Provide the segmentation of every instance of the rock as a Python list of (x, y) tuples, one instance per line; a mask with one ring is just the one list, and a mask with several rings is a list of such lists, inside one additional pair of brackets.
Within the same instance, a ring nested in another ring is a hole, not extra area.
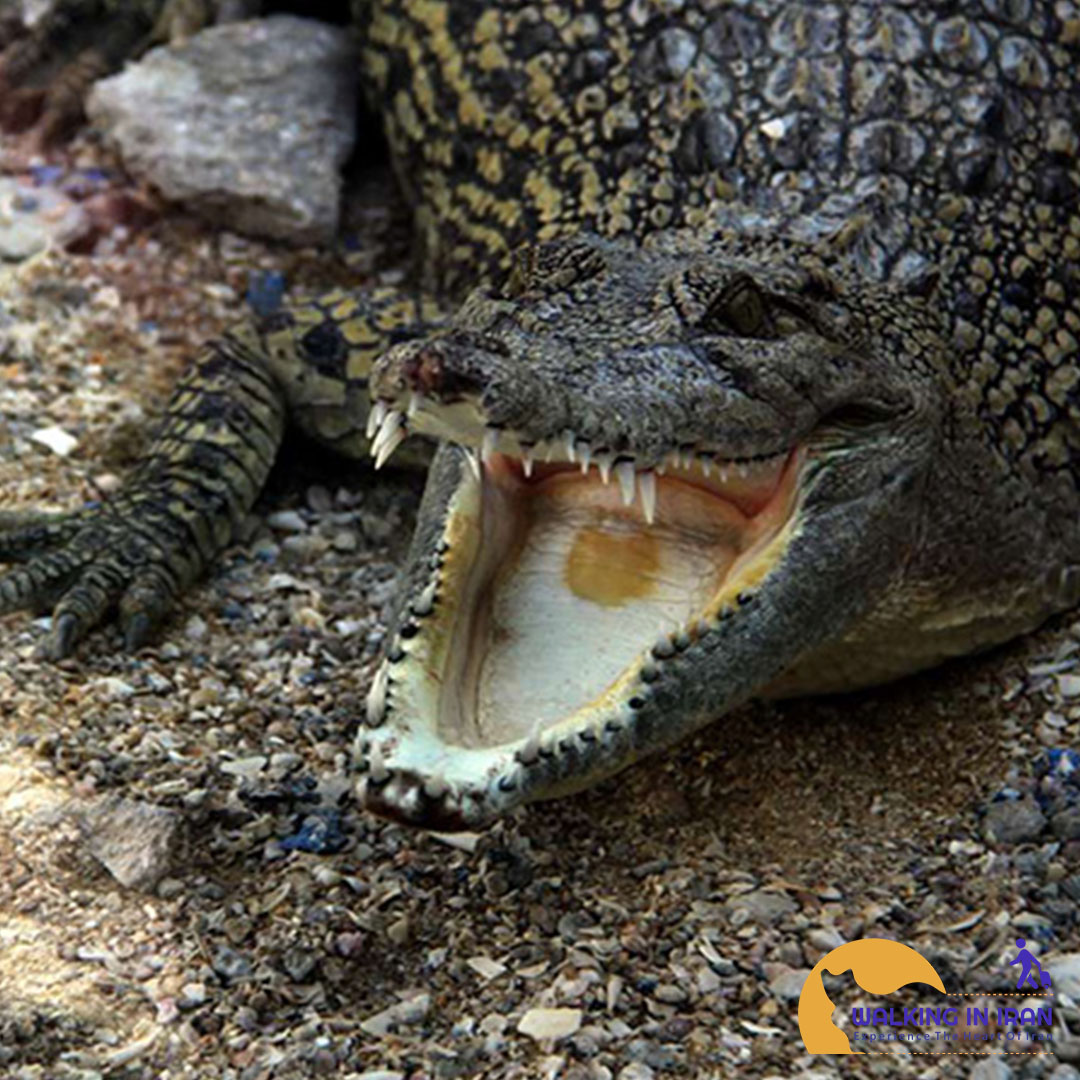
[(302, 515), (295, 510), (276, 511), (268, 515), (266, 520), (268, 525), (273, 529), (290, 533), (303, 533), (307, 531), (308, 525)]
[(176, 812), (161, 806), (123, 799), (104, 799), (82, 812), (81, 823), (90, 852), (121, 885), (144, 891), (151, 891), (170, 869), (172, 855), (180, 834), (180, 817)]
[(1056, 994), (1064, 994), (1076, 1001), (1080, 1001), (1080, 953), (1066, 953), (1042, 962), (1042, 966), (1050, 972), (1053, 987)]
[(199, 982), (191, 982), (181, 987), (179, 998), (179, 1003), (182, 1007), (190, 1009), (200, 1006), (207, 1000), (207, 993), (206, 984)]
[(969, 1075), (971, 1080), (1009, 1080), (1012, 1076), (1012, 1069), (999, 1057), (985, 1057), (974, 1064)]
[(310, 948), (297, 945), (286, 950), (282, 958), (282, 966), (294, 982), (302, 982), (308, 979), (317, 967), (319, 959), (318, 953)]
[(755, 890), (735, 896), (724, 906), (730, 915), (737, 916), (740, 923), (750, 921), (765, 925), (773, 924), (786, 914), (793, 913), (798, 907), (786, 893), (761, 890)]
[(1072, 674), (1063, 674), (1058, 676), (1058, 686), (1061, 696), (1065, 698), (1075, 698), (1080, 696), (1080, 675)]
[(807, 933), (807, 940), (814, 948), (819, 949), (823, 952), (828, 952), (844, 943), (846, 939), (833, 927), (816, 927)]
[(30, 436), (31, 440), (47, 448), (61, 457), (67, 457), (78, 444), (77, 438), (58, 426), (55, 425), (33, 431)]
[(218, 766), (220, 771), (251, 783), (256, 782), (261, 776), (268, 763), (268, 758), (263, 755), (252, 755), (232, 760), (221, 761)]
[(224, 979), (230, 982), (248, 978), (253, 970), (251, 961), (243, 954), (227, 946), (221, 946), (214, 953), (211, 960), (211, 965), (214, 971)]
[(1080, 838), (1080, 807), (1073, 807), (1060, 811), (1052, 817), (1051, 823), (1055, 836), (1062, 840), (1072, 840)]
[(797, 1001), (800, 996), (806, 979), (810, 973), (809, 969), (788, 968), (777, 973), (770, 979), (769, 988), (773, 995), (784, 1001)]
[(121, 73), (97, 83), (87, 103), (88, 116), (117, 146), (128, 170), (160, 191), (167, 198), (236, 231), (302, 243), (329, 242), (339, 225), (340, 167), (349, 156), (354, 141), (357, 59), (349, 31), (313, 20), (283, 15), (214, 27), (194, 36), (186, 44), (156, 49)]
[(573, 1008), (532, 1008), (525, 1012), (517, 1026), (517, 1031), (538, 1041), (554, 1041), (572, 1036), (579, 1030), (582, 1022), (582, 1010)]
[(62, 246), (77, 237), (86, 227), (86, 213), (79, 204), (73, 203), (52, 187), (30, 187), (15, 178), (0, 177), (0, 262), (21, 262), (53, 245)]
[(666, 1004), (675, 1005), (680, 1005), (685, 1003), (688, 999), (688, 994), (683, 988), (673, 984), (665, 983), (657, 986), (652, 995), (659, 1001)]
[(505, 965), (485, 956), (476, 956), (466, 960), (467, 965), (481, 977), (485, 982), (499, 977), (508, 970)]
[(385, 1036), (400, 1027), (418, 1024), (425, 1018), (430, 1007), (430, 994), (422, 993), (412, 998), (390, 1006), (369, 1017), (360, 1024), (361, 1029), (368, 1034), (377, 1037)]
[(1031, 796), (1025, 796), (1021, 798), (992, 803), (987, 811), (984, 823), (984, 831), (988, 841), (1003, 844), (1014, 844), (1037, 838), (1046, 823), (1045, 815)]
[(641, 1062), (634, 1062), (621, 1069), (617, 1075), (617, 1080), (653, 1080), (656, 1072), (649, 1066)]

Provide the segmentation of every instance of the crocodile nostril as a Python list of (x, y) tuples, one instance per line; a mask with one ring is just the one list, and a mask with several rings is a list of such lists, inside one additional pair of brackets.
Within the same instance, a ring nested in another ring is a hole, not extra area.
[[(487, 381), (469, 361), (471, 353), (477, 348), (483, 348), (486, 353), (494, 351), (476, 344), (472, 339), (479, 336), (470, 334), (445, 338), (425, 344), (411, 354), (402, 364), (402, 375), (409, 390), (448, 402), (465, 395), (480, 393)], [(499, 354), (505, 356), (505, 348)]]
[(402, 364), (402, 373), (410, 389), (424, 394), (436, 394), (441, 391), (445, 373), (444, 360), (441, 350), (437, 344), (427, 344), (413, 352)]

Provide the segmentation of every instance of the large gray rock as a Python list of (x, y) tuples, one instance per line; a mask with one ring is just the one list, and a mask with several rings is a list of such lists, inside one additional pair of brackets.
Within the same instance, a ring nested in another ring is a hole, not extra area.
[(233, 230), (300, 243), (325, 242), (334, 236), (338, 222), (341, 166), (350, 154), (354, 139), (358, 61), (350, 33), (344, 29), (290, 15), (218, 26), (195, 35), (186, 44), (152, 50), (144, 59), (96, 85), (88, 101), (88, 116), (117, 146), (128, 170), (160, 191), (167, 198)]

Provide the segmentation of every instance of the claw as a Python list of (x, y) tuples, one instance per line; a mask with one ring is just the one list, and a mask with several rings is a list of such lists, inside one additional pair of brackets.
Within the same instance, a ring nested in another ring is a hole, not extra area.
[(48, 644), (48, 649), (53, 658), (60, 659), (68, 657), (73, 651), (79, 639), (81, 626), (79, 618), (70, 612), (61, 615), (55, 620)]
[(152, 623), (150, 619), (145, 613), (140, 612), (133, 615), (123, 623), (124, 646), (126, 651), (135, 652), (142, 648), (149, 639), (152, 628)]

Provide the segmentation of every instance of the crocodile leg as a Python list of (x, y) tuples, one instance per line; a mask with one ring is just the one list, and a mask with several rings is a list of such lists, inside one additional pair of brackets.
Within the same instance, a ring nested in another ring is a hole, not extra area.
[(85, 511), (76, 511), (72, 513), (28, 511), (0, 511), (0, 562), (21, 563), (71, 540), (85, 524)]
[(142, 646), (181, 592), (195, 580), (230, 541), (260, 492), (280, 445), (287, 414), (309, 434), (346, 456), (359, 457), (366, 451), (367, 378), (372, 362), (388, 345), (428, 331), (439, 316), (433, 303), (384, 288), (357, 297), (337, 291), (238, 327), (207, 346), (173, 394), (160, 429), (148, 453), (116, 495), (95, 506), (68, 514), (10, 513), (0, 516), (0, 560), (20, 564), (0, 577), (0, 613), (55, 604), (52, 630), (41, 651), (52, 659), (69, 655), (85, 634), (116, 606), (128, 650)]

